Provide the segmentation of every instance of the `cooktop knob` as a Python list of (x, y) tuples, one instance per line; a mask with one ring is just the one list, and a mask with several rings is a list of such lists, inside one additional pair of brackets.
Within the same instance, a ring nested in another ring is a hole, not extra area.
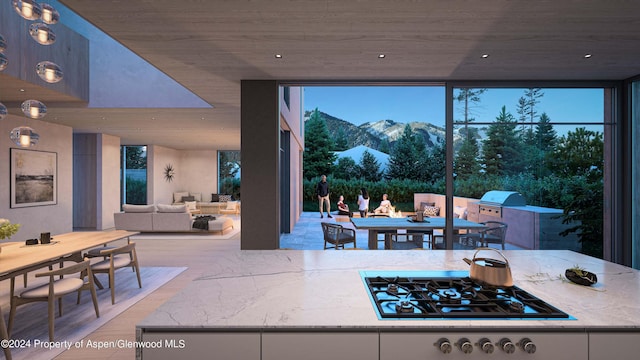
[(473, 350), (473, 344), (466, 338), (461, 338), (460, 340), (459, 338), (457, 345), (460, 350), (461, 351), (466, 354), (468, 354), (472, 352)]
[(528, 338), (524, 338), (520, 340), (519, 344), (523, 351), (527, 353), (531, 354), (535, 353), (537, 349), (535, 344)]
[(477, 344), (483, 352), (488, 354), (492, 354), (494, 350), (494, 346), (489, 339), (485, 338), (481, 338), (478, 342), (478, 344)]
[(452, 346), (449, 340), (445, 338), (441, 338), (434, 344), (442, 353), (447, 354), (451, 353), (452, 349)]
[(511, 354), (515, 352), (516, 347), (513, 342), (509, 339), (508, 338), (504, 338), (500, 340), (499, 345), (502, 350), (507, 354)]

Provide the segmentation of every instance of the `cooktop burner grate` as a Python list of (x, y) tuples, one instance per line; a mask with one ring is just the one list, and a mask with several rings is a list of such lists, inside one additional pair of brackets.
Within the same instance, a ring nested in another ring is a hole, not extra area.
[(385, 272), (378, 274), (363, 271), (361, 274), (373, 303), (380, 318), (385, 319), (570, 319), (569, 315), (544, 301), (517, 287), (498, 287), (483, 285), (464, 276), (452, 276), (453, 271), (444, 275), (436, 273), (434, 277), (428, 272), (395, 272)]

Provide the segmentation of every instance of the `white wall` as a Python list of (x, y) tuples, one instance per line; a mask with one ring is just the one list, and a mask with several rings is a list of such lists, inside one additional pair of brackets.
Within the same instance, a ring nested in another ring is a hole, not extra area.
[[(156, 204), (171, 204), (174, 192), (202, 192), (202, 201), (211, 201), (211, 193), (217, 193), (217, 151), (183, 151), (152, 145), (147, 148), (148, 161), (149, 187), (148, 202)], [(169, 182), (165, 179), (164, 170), (168, 163), (172, 165), (175, 171), (174, 181)]]
[(102, 180), (98, 181), (96, 198), (97, 210), (97, 220), (96, 229), (101, 230), (115, 227), (113, 214), (120, 211), (120, 138), (104, 134), (98, 134), (97, 148), (98, 173), (97, 178)]
[[(73, 184), (72, 128), (46, 122), (13, 115), (9, 115), (0, 121), (0, 218), (5, 218), (22, 225), (18, 233), (12, 237), (10, 241), (23, 241), (30, 238), (38, 238), (41, 232), (50, 232), (54, 235), (72, 231)], [(40, 136), (39, 143), (30, 149), (57, 153), (57, 204), (53, 205), (10, 209), (10, 185), (9, 181), (10, 167), (10, 148), (18, 148), (9, 138), (9, 132), (15, 127), (26, 124), (33, 128)]]

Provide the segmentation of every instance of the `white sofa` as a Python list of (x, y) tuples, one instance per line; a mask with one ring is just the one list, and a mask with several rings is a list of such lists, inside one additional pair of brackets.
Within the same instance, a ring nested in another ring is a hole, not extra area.
[[(193, 226), (194, 219), (187, 209), (185, 205), (169, 205), (157, 204), (157, 210), (155, 205), (137, 205), (125, 204), (123, 207), (123, 212), (114, 213), (114, 219), (116, 230), (123, 230), (145, 232), (202, 232), (207, 230), (194, 229)], [(208, 232), (221, 232), (233, 227), (234, 224), (232, 219), (224, 216), (208, 221)]]

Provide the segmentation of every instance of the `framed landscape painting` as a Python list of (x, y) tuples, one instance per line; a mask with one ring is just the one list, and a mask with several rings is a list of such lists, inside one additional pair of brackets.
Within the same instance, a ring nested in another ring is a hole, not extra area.
[(57, 153), (51, 152), (29, 150), (10, 148), (10, 172), (11, 192), (10, 196), (11, 208), (15, 208), (35, 206), (52, 205), (57, 204)]

